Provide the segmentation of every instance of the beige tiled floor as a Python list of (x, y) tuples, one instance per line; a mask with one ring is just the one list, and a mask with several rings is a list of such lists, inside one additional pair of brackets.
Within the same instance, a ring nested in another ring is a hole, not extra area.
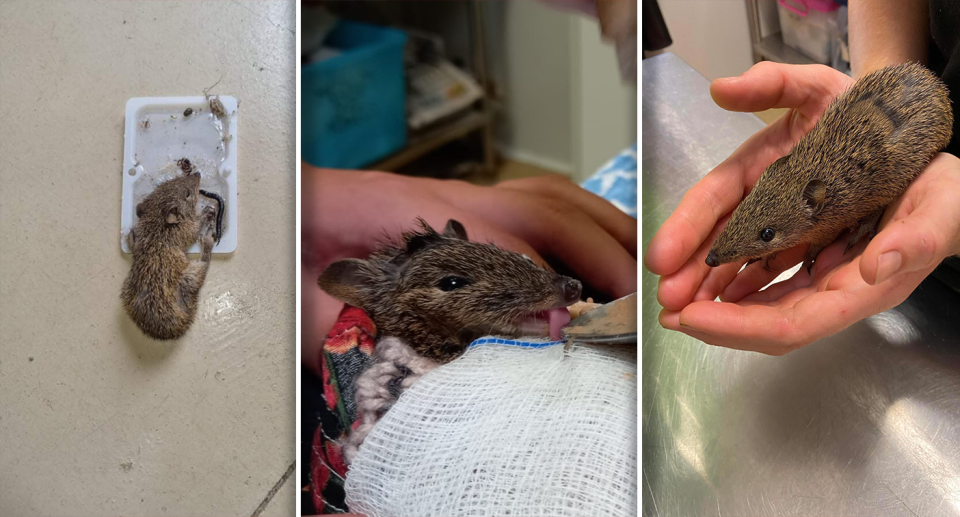
[[(3, 0), (0, 4), (0, 515), (251, 515), (295, 459), (295, 65), (295, 9), (293, 1), (176, 2)], [(239, 127), (239, 249), (232, 257), (214, 259), (203, 293), (197, 322), (185, 338), (170, 346), (145, 339), (123, 313), (117, 296), (131, 260), (120, 252), (119, 229), (124, 103), (133, 96), (196, 95), (222, 77), (214, 93), (231, 94), (241, 100)], [(297, 492), (295, 479), (287, 479), (262, 515), (293, 515)]]

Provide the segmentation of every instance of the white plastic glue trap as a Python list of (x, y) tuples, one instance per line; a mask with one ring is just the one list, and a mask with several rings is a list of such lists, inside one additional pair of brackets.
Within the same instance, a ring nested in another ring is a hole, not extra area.
[[(198, 96), (194, 97), (172, 97), (130, 98), (126, 105), (121, 215), (121, 250), (129, 254), (126, 236), (136, 224), (136, 206), (160, 184), (183, 173), (178, 163), (183, 157), (189, 160), (193, 169), (201, 172), (201, 190), (221, 196), (224, 204), (221, 220), (222, 230), (220, 241), (213, 249), (213, 253), (226, 254), (237, 250), (237, 185), (238, 181), (237, 156), (238, 100), (229, 96)], [(217, 200), (200, 195), (198, 211), (208, 204), (217, 209)], [(218, 99), (223, 112), (219, 117), (211, 111), (211, 102)], [(200, 253), (199, 242), (190, 247), (189, 253)]]
[(462, 357), (427, 373), (406, 390), (366, 437), (350, 467), (345, 484), (346, 500), (351, 512), (373, 517), (400, 516), (599, 516), (637, 515), (637, 368), (635, 347), (611, 346), (586, 346), (575, 344), (566, 352), (562, 341), (540, 342), (485, 338), (473, 343)]

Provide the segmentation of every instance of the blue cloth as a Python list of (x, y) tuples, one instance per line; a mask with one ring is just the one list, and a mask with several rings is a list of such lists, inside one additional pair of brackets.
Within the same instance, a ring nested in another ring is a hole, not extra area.
[(637, 217), (638, 190), (637, 173), (637, 145), (634, 144), (605, 164), (580, 186), (585, 189), (605, 199), (627, 214), (635, 218)]

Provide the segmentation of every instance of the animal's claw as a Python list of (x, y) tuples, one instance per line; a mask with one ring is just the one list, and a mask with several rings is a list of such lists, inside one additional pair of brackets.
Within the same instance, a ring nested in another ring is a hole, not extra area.
[(767, 272), (772, 272), (774, 271), (771, 267), (771, 262), (776, 259), (777, 255), (775, 252), (774, 254), (770, 255), (765, 258), (762, 266), (764, 270), (769, 271)]

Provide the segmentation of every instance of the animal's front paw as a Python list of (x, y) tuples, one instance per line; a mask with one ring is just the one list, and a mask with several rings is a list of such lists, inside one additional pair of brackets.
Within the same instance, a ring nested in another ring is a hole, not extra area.
[(215, 222), (216, 216), (216, 209), (212, 206), (206, 205), (202, 212), (201, 218), (204, 225), (211, 225)]
[(202, 214), (200, 232), (200, 239), (204, 248), (212, 248), (216, 239), (216, 212), (214, 208), (207, 205), (204, 209)]

